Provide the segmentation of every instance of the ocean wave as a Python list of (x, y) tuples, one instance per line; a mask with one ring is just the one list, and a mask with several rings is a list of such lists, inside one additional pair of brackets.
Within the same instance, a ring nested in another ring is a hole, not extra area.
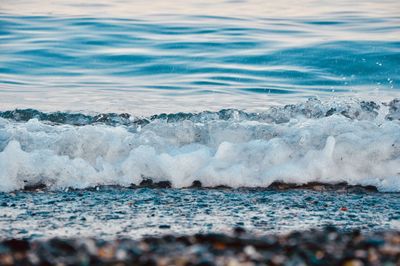
[(231, 109), (215, 112), (160, 114), (149, 117), (137, 117), (127, 114), (98, 114), (94, 115), (62, 112), (46, 113), (31, 109), (7, 111), (0, 112), (0, 191), (11, 191), (42, 184), (51, 189), (74, 188), (85, 188), (100, 185), (110, 185), (129, 186), (140, 183), (149, 178), (156, 182), (167, 181), (174, 187), (187, 187), (197, 180), (205, 186), (212, 187), (223, 185), (233, 187), (266, 187), (276, 182), (303, 184), (314, 182), (333, 184), (345, 182), (351, 185), (374, 186), (381, 191), (400, 192), (400, 100), (395, 99), (388, 103), (369, 102), (353, 99), (323, 102), (314, 98), (302, 103), (272, 108), (260, 114)]

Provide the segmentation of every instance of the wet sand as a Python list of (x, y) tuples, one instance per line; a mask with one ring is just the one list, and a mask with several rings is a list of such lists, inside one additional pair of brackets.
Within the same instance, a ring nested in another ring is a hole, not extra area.
[(158, 236), (168, 234), (188, 235), (213, 232), (228, 233), (237, 226), (245, 228), (249, 232), (256, 235), (279, 233), (288, 233), (294, 230), (321, 229), (327, 225), (333, 225), (345, 231), (359, 229), (366, 232), (373, 231), (400, 230), (400, 206), (398, 193), (379, 193), (359, 187), (339, 186), (326, 186), (314, 184), (308, 188), (288, 189), (277, 185), (270, 189), (190, 188), (186, 189), (156, 188), (142, 187), (138, 188), (102, 187), (84, 190), (50, 191), (37, 189), (33, 191), (21, 191), (13, 193), (0, 193), (0, 235), (4, 238), (17, 238), (40, 239), (55, 237), (71, 238), (94, 237), (110, 240), (117, 238), (125, 238), (140, 239), (147, 236)]

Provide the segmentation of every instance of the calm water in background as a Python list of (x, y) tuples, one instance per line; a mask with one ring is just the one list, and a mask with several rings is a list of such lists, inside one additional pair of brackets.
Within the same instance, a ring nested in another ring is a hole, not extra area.
[(389, 98), (398, 95), (400, 75), (400, 2), (395, 0), (354, 2), (344, 1), (256, 1), (151, 1), (98, 1), (86, 3), (76, 0), (44, 1), (17, 1), (3, 0), (0, 4), (0, 105), (2, 110), (27, 107), (48, 111), (65, 110), (92, 112), (116, 111), (144, 115), (166, 112), (212, 110), (229, 107), (249, 109), (261, 109), (276, 103), (296, 102), (303, 98), (317, 95), (321, 97), (342, 96)]

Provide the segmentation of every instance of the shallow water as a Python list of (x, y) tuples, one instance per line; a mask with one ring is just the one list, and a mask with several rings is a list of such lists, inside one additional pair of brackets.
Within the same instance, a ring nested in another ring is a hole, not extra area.
[(14, 195), (0, 193), (0, 234), (4, 237), (48, 238), (53, 236), (70, 237), (95, 237), (108, 239), (118, 237), (140, 238), (145, 235), (176, 234), (189, 234), (211, 232), (222, 232), (231, 233), (234, 227), (243, 227), (252, 233), (262, 235), (314, 228), (321, 228), (327, 225), (334, 225), (345, 231), (357, 228), (365, 231), (400, 230), (400, 207), (398, 194), (376, 193), (354, 193), (318, 192), (306, 190), (276, 191), (239, 190), (179, 189), (101, 189), (97, 191), (75, 191), (52, 193), (21, 192)]

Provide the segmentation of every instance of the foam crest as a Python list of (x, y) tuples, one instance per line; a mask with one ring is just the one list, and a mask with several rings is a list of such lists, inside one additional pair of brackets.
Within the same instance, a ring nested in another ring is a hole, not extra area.
[(301, 184), (316, 182), (333, 184), (343, 182), (353, 185), (372, 185), (383, 191), (400, 192), (400, 123), (398, 119), (398, 99), (385, 105), (369, 102), (321, 102), (315, 98), (304, 103), (282, 107), (275, 107), (264, 113), (248, 113), (237, 110), (225, 110), (195, 114), (162, 114), (147, 118), (135, 118), (116, 114), (112, 117), (122, 117), (126, 123), (93, 121), (93, 116), (87, 115), (87, 123), (57, 122), (37, 111), (36, 115), (22, 119), (3, 111), (0, 120), (0, 191), (18, 190), (31, 185), (43, 184), (52, 189), (93, 187), (99, 185), (112, 185), (129, 186), (149, 177), (155, 181), (170, 181), (173, 187), (188, 187), (197, 179), (205, 186), (266, 187), (276, 181)]

